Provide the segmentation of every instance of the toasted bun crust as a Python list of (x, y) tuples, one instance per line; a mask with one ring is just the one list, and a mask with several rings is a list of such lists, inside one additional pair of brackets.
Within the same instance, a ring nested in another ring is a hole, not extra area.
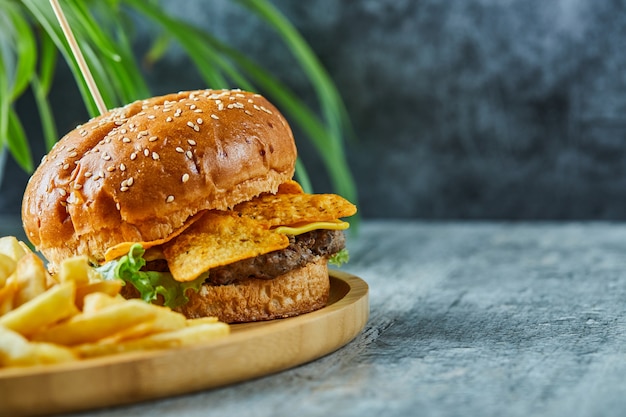
[(229, 323), (257, 321), (289, 317), (317, 310), (325, 306), (329, 296), (330, 284), (326, 258), (322, 258), (305, 266), (270, 280), (254, 279), (247, 279), (240, 282), (228, 285), (216, 286), (204, 285), (198, 293), (188, 292), (190, 299), (188, 303), (176, 309), (190, 318), (216, 316), (221, 321)]
[(265, 192), (275, 192), (280, 184), (292, 178), (296, 159), (296, 150), (292, 133), (285, 119), (273, 105), (259, 95), (235, 90), (200, 90), (151, 98), (112, 110), (78, 127), (61, 139), (43, 161), (32, 177), (25, 191), (22, 208), (23, 225), (28, 238), (47, 259), (52, 269), (63, 258), (79, 254), (87, 255), (92, 261), (101, 262), (107, 248), (122, 242), (165, 239), (183, 226), (188, 218), (205, 209), (226, 209)]

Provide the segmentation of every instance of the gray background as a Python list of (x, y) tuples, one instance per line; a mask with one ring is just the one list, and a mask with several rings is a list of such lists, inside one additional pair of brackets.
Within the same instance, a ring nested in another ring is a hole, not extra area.
[[(619, 0), (363, 0), (359, 1), (313, 0), (302, 2), (275, 0), (275, 4), (289, 17), (313, 47), (343, 95), (357, 136), (347, 147), (348, 159), (358, 184), (361, 214), (366, 218), (477, 219), (626, 219), (626, 112), (626, 2)], [(257, 59), (312, 103), (316, 103), (310, 88), (288, 52), (265, 26), (226, 0), (210, 1), (163, 2), (172, 14), (216, 32)], [(205, 86), (181, 53), (174, 48), (162, 63), (145, 71), (155, 94)], [(70, 76), (61, 69), (53, 94), (60, 132), (65, 132), (87, 117)], [(0, 213), (18, 213), (27, 176), (12, 165), (1, 187)], [(299, 150), (313, 177), (316, 192), (330, 190), (319, 161), (304, 140), (298, 140)], [(142, 50), (153, 29), (147, 25), (140, 25), (138, 49)], [(17, 105), (25, 118), (33, 111), (32, 101), (27, 97)], [(35, 121), (26, 128), (33, 137), (39, 134)]]

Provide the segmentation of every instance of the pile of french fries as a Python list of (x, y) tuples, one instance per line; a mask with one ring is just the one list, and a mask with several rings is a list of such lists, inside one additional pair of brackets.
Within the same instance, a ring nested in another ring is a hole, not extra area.
[(199, 343), (229, 334), (229, 326), (215, 318), (187, 319), (182, 315), (168, 308), (146, 303), (140, 300), (127, 300), (118, 295), (122, 284), (116, 281), (104, 281), (83, 257), (69, 258), (63, 262), (55, 275), (49, 275), (42, 260), (23, 243), (14, 237), (0, 237), (0, 367), (25, 366), (59, 363), (112, 354), (142, 350), (163, 349)]

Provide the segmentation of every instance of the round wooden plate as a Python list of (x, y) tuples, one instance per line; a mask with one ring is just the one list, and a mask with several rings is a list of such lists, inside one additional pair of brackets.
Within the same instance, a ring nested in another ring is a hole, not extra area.
[(296, 317), (265, 322), (231, 325), (231, 335), (202, 345), (166, 350), (123, 354), (64, 364), (25, 368), (0, 369), (0, 416), (19, 416), (61, 413), (132, 403), (222, 386), (270, 374), (306, 363), (336, 350), (351, 341), (365, 326), (369, 314), (368, 285), (358, 277), (339, 271), (331, 271), (331, 292), (328, 304), (324, 309)]

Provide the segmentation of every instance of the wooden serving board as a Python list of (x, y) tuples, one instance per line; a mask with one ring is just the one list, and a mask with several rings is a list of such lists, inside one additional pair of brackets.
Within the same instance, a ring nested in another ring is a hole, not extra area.
[(331, 271), (331, 292), (328, 304), (324, 309), (296, 317), (265, 322), (231, 325), (231, 335), (200, 345), (175, 349), (122, 354), (64, 364), (33, 367), (0, 369), (0, 416), (24, 416), (62, 413), (137, 402), (218, 387), (270, 374), (306, 363), (334, 351), (348, 343), (365, 327), (369, 314), (368, 285), (358, 277), (340, 271)]

